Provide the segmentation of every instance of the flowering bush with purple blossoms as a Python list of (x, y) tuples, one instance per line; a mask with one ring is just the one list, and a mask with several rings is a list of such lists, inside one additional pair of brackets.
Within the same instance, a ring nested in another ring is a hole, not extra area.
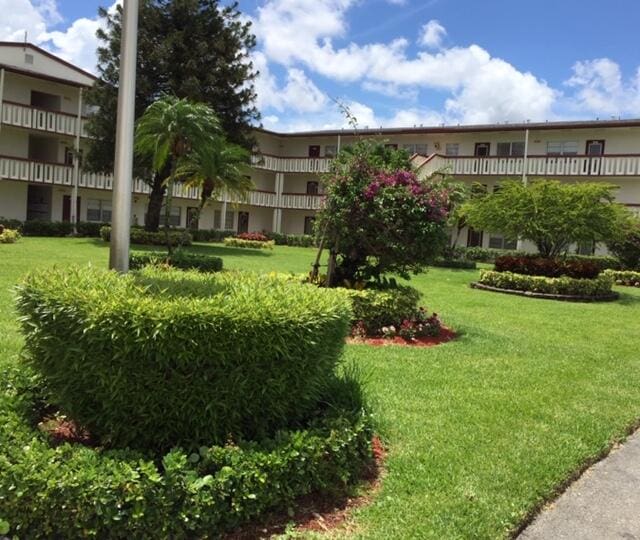
[(326, 200), (323, 210), (318, 214), (317, 229), (335, 258), (336, 264), (330, 285), (339, 286), (345, 283), (379, 281), (385, 273), (395, 273), (407, 279), (411, 273), (418, 273), (445, 249), (447, 242), (447, 219), (451, 205), (449, 188), (443, 183), (419, 180), (412, 170), (406, 152), (385, 148), (383, 144), (373, 141), (361, 141), (342, 151), (332, 165), (331, 172), (323, 179)]

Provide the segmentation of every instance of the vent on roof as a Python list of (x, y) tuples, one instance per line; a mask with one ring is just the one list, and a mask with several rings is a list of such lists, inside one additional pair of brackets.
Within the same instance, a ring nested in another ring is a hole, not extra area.
[(34, 62), (34, 57), (32, 54), (26, 53), (25, 56), (25, 64), (27, 64), (32, 65)]

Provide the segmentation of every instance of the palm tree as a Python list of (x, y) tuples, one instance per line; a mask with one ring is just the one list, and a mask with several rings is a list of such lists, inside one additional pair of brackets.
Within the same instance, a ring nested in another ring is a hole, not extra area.
[(176, 175), (188, 185), (199, 187), (201, 191), (200, 202), (197, 212), (190, 224), (197, 223), (203, 208), (212, 197), (224, 190), (230, 194), (242, 198), (254, 187), (249, 175), (249, 152), (242, 147), (228, 142), (223, 136), (218, 136), (212, 147), (190, 153), (184, 160)]
[(151, 157), (153, 170), (157, 173), (169, 164), (170, 172), (166, 182), (165, 218), (164, 229), (169, 256), (172, 252), (169, 230), (173, 189), (179, 164), (191, 153), (204, 155), (214, 151), (220, 131), (220, 123), (215, 113), (209, 106), (173, 96), (163, 96), (147, 108), (137, 124), (135, 140), (136, 150), (141, 155)]

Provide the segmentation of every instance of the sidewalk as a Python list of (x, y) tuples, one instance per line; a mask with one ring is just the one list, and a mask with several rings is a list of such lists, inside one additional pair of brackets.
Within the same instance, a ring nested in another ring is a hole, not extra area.
[(637, 431), (626, 443), (589, 469), (561, 495), (559, 499), (543, 510), (539, 516), (518, 536), (518, 540), (606, 540), (613, 539), (640, 540), (640, 431)]

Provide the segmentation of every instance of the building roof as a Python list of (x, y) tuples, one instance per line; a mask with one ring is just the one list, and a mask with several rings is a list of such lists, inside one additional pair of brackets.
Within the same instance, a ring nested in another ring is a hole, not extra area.
[(253, 128), (257, 131), (284, 138), (295, 137), (347, 136), (366, 135), (378, 135), (429, 134), (476, 132), (494, 132), (535, 130), (609, 128), (640, 127), (640, 118), (634, 119), (591, 120), (571, 121), (504, 123), (469, 125), (450, 125), (390, 128), (366, 128), (355, 131), (352, 128), (295, 132), (277, 132), (261, 128)]

